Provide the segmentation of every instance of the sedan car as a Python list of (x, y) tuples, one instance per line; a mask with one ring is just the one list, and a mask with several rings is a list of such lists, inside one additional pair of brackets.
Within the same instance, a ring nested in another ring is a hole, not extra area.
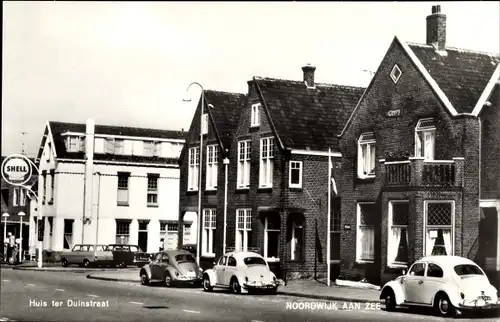
[(203, 287), (205, 291), (212, 291), (214, 287), (225, 288), (229, 288), (233, 293), (237, 294), (257, 290), (264, 290), (272, 293), (276, 293), (280, 282), (276, 277), (274, 273), (270, 271), (268, 264), (262, 256), (253, 252), (230, 252), (220, 257), (217, 263), (214, 263), (214, 267), (205, 271), (203, 275)]
[(199, 285), (202, 280), (202, 275), (203, 271), (199, 268), (191, 253), (186, 251), (172, 250), (167, 250), (156, 253), (153, 261), (143, 266), (140, 271), (141, 284), (146, 285), (152, 282), (163, 282), (165, 286), (169, 287), (175, 284), (186, 284)]
[(381, 291), (380, 299), (385, 300), (386, 310), (393, 310), (397, 306), (421, 306), (434, 307), (437, 313), (443, 316), (452, 316), (460, 313), (464, 310), (479, 310), (500, 308), (500, 302), (497, 290), (489, 281), (482, 269), (472, 261), (466, 258), (455, 256), (428, 256), (417, 261), (411, 266), (407, 274), (403, 271), (403, 275), (385, 284)]
[(73, 264), (77, 264), (84, 267), (95, 266), (104, 266), (113, 264), (113, 254), (109, 249), (107, 245), (96, 245), (76, 244), (71, 251), (65, 251), (60, 254), (62, 266), (66, 267)]
[(135, 265), (141, 267), (150, 262), (150, 255), (143, 252), (139, 246), (135, 245), (112, 244), (108, 245), (113, 254), (114, 265), (125, 268), (129, 265)]

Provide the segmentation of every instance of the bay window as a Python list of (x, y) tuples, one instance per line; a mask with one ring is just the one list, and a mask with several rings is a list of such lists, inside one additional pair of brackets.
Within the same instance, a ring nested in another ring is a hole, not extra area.
[(202, 255), (207, 256), (215, 256), (214, 250), (213, 248), (214, 240), (216, 225), (216, 217), (217, 211), (214, 209), (203, 209), (202, 236)]
[(375, 151), (375, 146), (376, 142), (374, 132), (368, 133), (362, 133), (358, 141), (358, 177), (362, 178), (371, 177), (375, 176), (375, 160), (376, 156)]
[(272, 187), (273, 180), (274, 150), (274, 138), (262, 138), (260, 146), (260, 156), (259, 179), (259, 187), (267, 188)]
[(251, 242), (251, 209), (237, 209), (236, 214), (236, 239), (235, 246), (236, 250), (243, 251), (247, 251), (248, 247)]
[(199, 147), (189, 148), (189, 158), (188, 181), (188, 191), (196, 191), (198, 190), (199, 180), (199, 174), (200, 168), (199, 164), (200, 162)]
[(250, 181), (250, 161), (251, 143), (250, 139), (245, 141), (238, 141), (238, 158), (237, 181), (237, 187), (241, 189), (242, 188), (248, 188)]
[(435, 255), (453, 255), (454, 253), (453, 249), (454, 221), (454, 201), (424, 201), (425, 217), (425, 252), (424, 256)]
[(206, 190), (212, 190), (217, 189), (218, 161), (218, 145), (208, 145), (207, 148), (207, 158), (206, 181)]
[(389, 203), (388, 225), (389, 229), (388, 242), (388, 266), (406, 265), (408, 262), (408, 229), (409, 207), (409, 203), (406, 201), (393, 201)]
[(357, 261), (373, 262), (375, 253), (375, 226), (376, 220), (374, 203), (363, 202), (357, 204), (357, 226), (356, 257)]
[(422, 157), (427, 160), (434, 160), (436, 128), (434, 120), (431, 117), (426, 119), (420, 119), (415, 129), (415, 157)]

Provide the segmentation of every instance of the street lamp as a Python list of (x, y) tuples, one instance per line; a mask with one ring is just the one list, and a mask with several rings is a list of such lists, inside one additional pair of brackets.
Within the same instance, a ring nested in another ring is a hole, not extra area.
[(20, 239), (19, 246), (19, 261), (21, 264), (22, 260), (23, 248), (22, 249), (23, 233), (23, 218), (25, 215), (25, 213), (21, 211), (21, 212), (18, 213), (18, 215), (20, 218)]
[[(200, 87), (201, 91), (201, 99), (200, 122), (200, 142), (199, 161), (200, 159), (199, 165), (198, 200), (198, 212), (197, 237), (196, 260), (197, 264), (200, 265), (200, 230), (202, 218), (201, 209), (201, 201), (202, 179), (202, 174), (203, 146), (203, 132), (202, 128), (203, 124), (204, 97), (204, 90), (201, 84), (197, 82), (192, 82), (188, 87), (186, 92), (189, 92), (189, 90), (192, 85), (196, 85)], [(184, 98), (183, 101), (189, 102), (192, 100), (189, 98)]]
[(6, 228), (7, 226), (7, 219), (9, 216), (9, 214), (8, 213), (4, 213), (3, 212), (2, 217), (4, 217), (4, 231), (3, 235), (4, 237), (2, 242), (4, 245), (4, 252), (5, 258), (3, 259), (7, 262), (8, 262), (7, 253), (7, 246), (5, 242), (5, 241), (7, 238)]

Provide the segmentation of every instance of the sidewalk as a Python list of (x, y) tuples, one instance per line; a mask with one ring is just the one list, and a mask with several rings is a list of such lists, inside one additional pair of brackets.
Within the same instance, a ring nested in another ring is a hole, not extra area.
[[(339, 286), (332, 283), (329, 288), (324, 281), (308, 280), (301, 280), (299, 281), (289, 281), (287, 285), (279, 287), (278, 294), (301, 297), (305, 298), (318, 299), (337, 301), (364, 302), (383, 302), (379, 299), (380, 291), (371, 289), (367, 289)], [(139, 269), (129, 269), (116, 272), (98, 272), (87, 275), (87, 278), (92, 279), (123, 282), (129, 282), (140, 283)]]

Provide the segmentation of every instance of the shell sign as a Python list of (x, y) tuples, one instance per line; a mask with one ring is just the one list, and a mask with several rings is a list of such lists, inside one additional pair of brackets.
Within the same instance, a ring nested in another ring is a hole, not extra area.
[(14, 185), (23, 185), (30, 180), (32, 173), (31, 161), (27, 157), (23, 155), (11, 155), (5, 158), (6, 159), (2, 162), (1, 169), (2, 178), (8, 183)]

